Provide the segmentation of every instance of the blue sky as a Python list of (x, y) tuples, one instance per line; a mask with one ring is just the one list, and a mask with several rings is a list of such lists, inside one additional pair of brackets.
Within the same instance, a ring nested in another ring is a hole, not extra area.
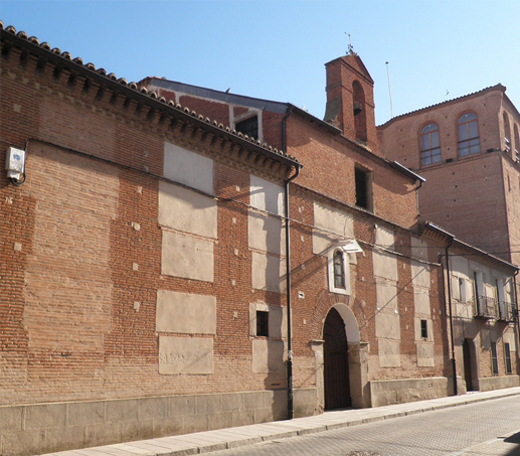
[(0, 0), (0, 18), (5, 26), (10, 25), (58, 48), (130, 81), (138, 81), (147, 76), (156, 76), (187, 83), (254, 97), (293, 103), (322, 119), (325, 111), (325, 63), (347, 53), (350, 33), (354, 49), (361, 57), (375, 82), (376, 122), (382, 124), (391, 118), (386, 61), (389, 69), (394, 116), (477, 91), (500, 82), (507, 87), (507, 94), (520, 109), (520, 0), (235, 0), (145, 0), (52, 0)]

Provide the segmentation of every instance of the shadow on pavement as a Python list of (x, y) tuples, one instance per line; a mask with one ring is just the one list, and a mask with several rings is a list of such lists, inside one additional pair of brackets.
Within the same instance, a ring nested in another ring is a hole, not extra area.
[(514, 448), (513, 448), (508, 452), (506, 456), (520, 456), (520, 432), (518, 432), (504, 439), (504, 442), (507, 443), (514, 444)]

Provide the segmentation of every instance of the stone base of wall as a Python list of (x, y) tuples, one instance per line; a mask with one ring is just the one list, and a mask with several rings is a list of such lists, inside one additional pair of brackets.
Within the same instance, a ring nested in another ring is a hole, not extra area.
[[(287, 418), (287, 390), (246, 392), (219, 394), (144, 398), (120, 400), (39, 404), (0, 407), (0, 454), (7, 456), (23, 456), (123, 442), (203, 431), (285, 419)], [(294, 398), (295, 416), (307, 416), (315, 413), (317, 396), (315, 389), (295, 390)]]
[(486, 391), (513, 387), (520, 386), (520, 376), (516, 375), (508, 375), (506, 376), (488, 377), (484, 377), (479, 378), (479, 391)]
[(371, 406), (374, 407), (431, 399), (447, 396), (452, 393), (453, 388), (451, 379), (444, 377), (434, 377), (430, 378), (419, 378), (392, 380), (370, 381)]

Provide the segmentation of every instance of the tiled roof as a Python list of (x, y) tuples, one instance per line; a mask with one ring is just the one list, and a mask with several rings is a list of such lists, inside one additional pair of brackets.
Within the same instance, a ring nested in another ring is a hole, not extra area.
[(8, 26), (4, 28), (4, 24), (0, 20), (0, 31), (4, 31), (38, 47), (43, 50), (54, 54), (79, 66), (83, 69), (94, 72), (101, 76), (137, 92), (152, 99), (156, 100), (179, 112), (211, 127), (221, 130), (224, 134), (233, 136), (263, 150), (269, 154), (273, 154), (290, 161), (294, 165), (299, 165), (298, 160), (282, 151), (239, 132), (200, 114), (172, 101), (167, 101), (165, 97), (161, 97), (154, 91), (150, 91), (145, 87), (139, 87), (136, 82), (129, 82), (124, 78), (119, 78), (113, 73), (107, 73), (104, 68), (98, 68), (92, 63), (84, 63), (80, 57), (73, 58), (69, 52), (63, 52), (58, 48), (53, 48), (46, 42), (40, 42), (39, 39), (33, 36), (29, 36), (23, 31), (17, 32), (16, 28), (12, 26)]
[(395, 120), (404, 117), (434, 108), (440, 106), (448, 104), (453, 102), (457, 102), (465, 98), (468, 98), (480, 94), (489, 90), (494, 90), (498, 89), (505, 93), (506, 87), (500, 83), (496, 84), (497, 85), (487, 87), (478, 91), (458, 97), (435, 104), (415, 110), (409, 112), (392, 118), (386, 122), (377, 127), (383, 127)]

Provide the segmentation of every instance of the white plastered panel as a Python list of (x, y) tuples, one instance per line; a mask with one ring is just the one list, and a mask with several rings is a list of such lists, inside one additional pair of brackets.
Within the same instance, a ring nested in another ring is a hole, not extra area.
[(174, 181), (205, 192), (209, 194), (213, 194), (213, 160), (170, 143), (165, 142), (164, 149), (164, 165), (163, 172), (165, 177)]
[(177, 233), (163, 231), (161, 273), (166, 275), (210, 282), (213, 282), (214, 276), (214, 250), (213, 242), (199, 239)]
[(158, 290), (157, 294), (156, 331), (191, 334), (216, 334), (216, 298), (212, 296), (182, 293), (162, 290)]
[(159, 374), (213, 374), (213, 338), (166, 336), (159, 336)]
[(254, 289), (272, 291), (282, 293), (286, 291), (286, 265), (285, 260), (272, 255), (253, 252), (252, 255), (252, 284)]
[(214, 199), (183, 187), (165, 182), (159, 182), (159, 208), (158, 219), (160, 224), (177, 230), (213, 238), (217, 238), (217, 204)]
[(251, 174), (250, 179), (250, 203), (252, 207), (277, 215), (282, 216), (284, 215), (284, 190), (281, 186)]

